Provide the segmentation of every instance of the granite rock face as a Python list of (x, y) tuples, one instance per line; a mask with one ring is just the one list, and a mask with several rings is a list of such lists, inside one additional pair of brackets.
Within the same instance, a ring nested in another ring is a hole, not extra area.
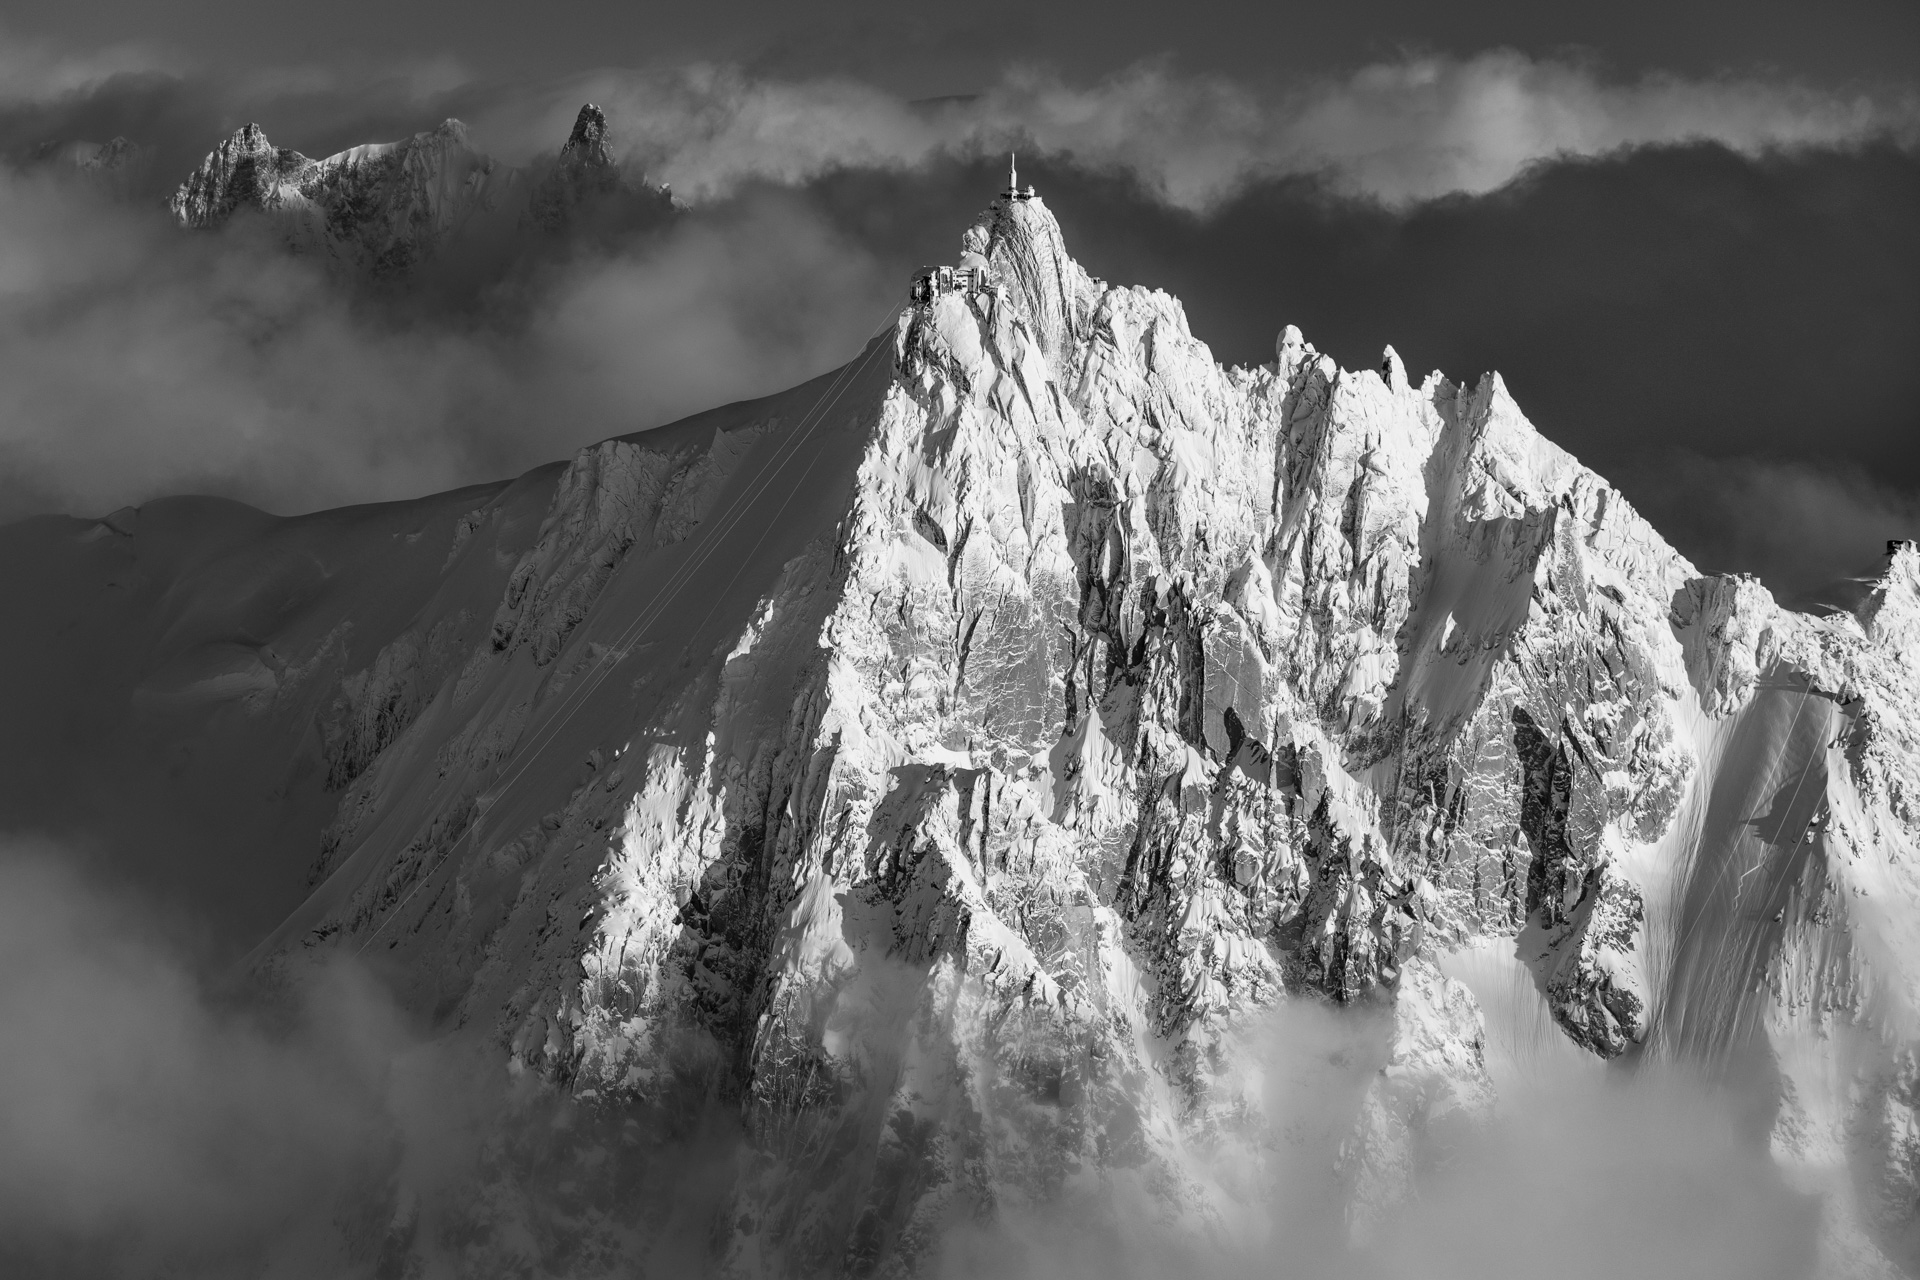
[(611, 146), (607, 118), (593, 103), (582, 106), (567, 142), (562, 145), (556, 164), (535, 186), (529, 199), (528, 216), (537, 224), (550, 231), (564, 230), (582, 207), (611, 196), (621, 188), (622, 176)]

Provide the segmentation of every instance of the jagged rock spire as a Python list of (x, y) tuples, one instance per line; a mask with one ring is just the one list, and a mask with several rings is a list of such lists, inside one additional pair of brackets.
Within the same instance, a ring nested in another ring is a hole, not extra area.
[(434, 252), (438, 244), (477, 213), (493, 208), (502, 179), (493, 161), (473, 148), (462, 122), (449, 118), (433, 129), (400, 141), (362, 145), (319, 160), (271, 144), (257, 124), (248, 123), (218, 145), (177, 191), (168, 205), (183, 227), (217, 227), (244, 205), (278, 217), (291, 247), (359, 265), (378, 274), (402, 273)]
[(215, 147), (169, 200), (169, 208), (184, 226), (203, 229), (220, 224), (244, 203), (270, 208), (277, 204), (279, 183), (309, 166), (312, 162), (298, 152), (273, 146), (257, 123), (248, 122)]
[(962, 238), (962, 252), (976, 254), (988, 263), (995, 279), (1005, 285), (1014, 304), (1028, 319), (1043, 354), (1050, 360), (1063, 358), (1075, 342), (1086, 335), (1088, 319), (1102, 289), (1069, 254), (1058, 223), (1042, 199), (1010, 191), (1010, 198), (998, 201), (979, 216)]
[[(502, 219), (502, 229), (531, 226), (550, 231), (645, 227), (672, 215), (672, 202), (665, 189), (625, 181), (613, 149), (607, 115), (594, 103), (581, 106), (563, 146), (528, 171), (500, 165), (475, 147), (464, 124), (451, 117), (432, 129), (393, 142), (365, 144), (316, 160), (272, 144), (258, 124), (249, 123), (219, 143), (176, 191), (168, 204), (180, 225), (193, 228), (218, 227), (244, 206), (268, 214), (292, 250), (315, 254), (374, 275), (398, 276), (438, 253), (447, 239), (465, 234), (470, 224)], [(110, 146), (117, 169), (133, 168)]]
[(587, 103), (580, 108), (568, 139), (561, 149), (562, 163), (611, 167), (615, 164), (610, 145), (610, 132), (606, 116), (596, 104)]
[(549, 232), (565, 229), (581, 205), (616, 192), (622, 183), (619, 167), (612, 151), (609, 126), (604, 112), (594, 103), (581, 106), (568, 139), (560, 150), (556, 166), (541, 180), (530, 196), (528, 214), (533, 222)]

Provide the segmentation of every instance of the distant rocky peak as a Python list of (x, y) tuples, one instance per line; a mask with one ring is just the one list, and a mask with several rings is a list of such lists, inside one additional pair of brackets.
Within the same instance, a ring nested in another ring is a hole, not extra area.
[(366, 143), (317, 160), (272, 144), (258, 124), (248, 123), (218, 143), (173, 195), (168, 206), (183, 227), (217, 228), (243, 207), (259, 210), (280, 225), (289, 248), (332, 260), (354, 272), (391, 277), (406, 274), (477, 224), (496, 225), (480, 241), (496, 244), (529, 227), (555, 233), (620, 234), (658, 224), (674, 212), (669, 194), (638, 179), (627, 183), (614, 153), (606, 114), (594, 103), (583, 104), (561, 148), (526, 170), (500, 164), (475, 147), (466, 125), (456, 117), (397, 141)]
[(201, 168), (202, 172), (211, 164), (222, 161), (231, 164), (246, 159), (277, 158), (283, 157), (305, 163), (306, 158), (289, 149), (275, 148), (257, 123), (249, 122), (220, 142), (203, 162)]
[(562, 147), (560, 153), (562, 164), (590, 165), (598, 167), (613, 167), (615, 163), (610, 144), (610, 130), (604, 112), (596, 104), (588, 103), (581, 107), (566, 143)]
[(82, 163), (87, 167), (106, 169), (119, 168), (132, 163), (138, 163), (147, 153), (146, 149), (131, 142), (123, 136), (116, 136), (97, 150), (92, 156)]
[(612, 150), (610, 132), (605, 113), (594, 103), (582, 105), (569, 136), (559, 151), (557, 162), (539, 182), (530, 195), (528, 215), (534, 224), (549, 232), (563, 232), (578, 223), (585, 208), (620, 192), (622, 181), (621, 170)]
[(105, 144), (81, 140), (48, 140), (27, 153), (23, 160), (27, 167), (46, 167), (64, 178), (75, 178), (117, 199), (130, 198), (151, 173), (154, 157), (153, 149), (135, 143), (123, 136), (117, 136)]
[(282, 182), (313, 164), (308, 158), (292, 150), (274, 147), (258, 124), (250, 121), (216, 146), (169, 200), (169, 208), (184, 226), (203, 229), (224, 223), (242, 204), (266, 209), (278, 207)]

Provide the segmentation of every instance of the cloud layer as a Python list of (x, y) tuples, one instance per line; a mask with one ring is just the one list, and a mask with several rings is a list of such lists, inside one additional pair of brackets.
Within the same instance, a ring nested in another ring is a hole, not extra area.
[[(1122, 172), (1177, 207), (1203, 212), (1255, 182), (1293, 174), (1322, 174), (1339, 191), (1399, 204), (1495, 190), (1537, 161), (1607, 154), (1628, 147), (1710, 141), (1752, 156), (1774, 148), (1843, 147), (1878, 138), (1920, 142), (1920, 87), (1889, 84), (1837, 92), (1780, 76), (1609, 75), (1599, 64), (1492, 49), (1468, 57), (1414, 54), (1270, 87), (1147, 61), (1093, 80), (1070, 78), (1044, 64), (1010, 66), (973, 94), (920, 101), (847, 76), (766, 76), (729, 63), (685, 62), (593, 71), (537, 83), (487, 82), (471, 77), (452, 59), (196, 70), (133, 46), (81, 53), (10, 37), (0, 28), (0, 144), (21, 147), (24, 127), (58, 135), (83, 119), (95, 131), (198, 130), (200, 137), (141, 140), (200, 152), (245, 120), (260, 120), (279, 141), (314, 154), (369, 139), (344, 133), (344, 126), (409, 131), (457, 113), (494, 152), (518, 163), (555, 147), (583, 99), (608, 107), (629, 156), (688, 198), (712, 201), (755, 181), (800, 184), (842, 167), (918, 168), (938, 159), (994, 157), (1022, 147), (1092, 170)], [(124, 120), (110, 120), (114, 100), (125, 103)]]
[(134, 903), (96, 892), (72, 875), (58, 850), (10, 841), (0, 852), (0, 1012), (8, 1031), (0, 1040), (0, 1260), (15, 1274), (133, 1275), (159, 1273), (167, 1261), (191, 1260), (212, 1275), (262, 1249), (312, 1202), (331, 1202), (357, 1174), (372, 1173), (391, 1122), (385, 1107), (389, 1059), (406, 1042), (384, 1001), (347, 975), (333, 974), (315, 988), (294, 1032), (273, 1036), (254, 1020), (219, 1011)]
[[(400, 1274), (600, 1275), (610, 1259), (652, 1274), (714, 1274), (713, 1229), (728, 1216), (744, 1150), (731, 1109), (702, 1094), (598, 1111), (528, 1078), (512, 1080), (486, 1037), (424, 1039), (367, 975), (348, 964), (291, 973), (268, 1009), (217, 998), (154, 923), (151, 906), (81, 879), (64, 850), (12, 838), (0, 844), (0, 1180), (0, 1271), (88, 1278), (156, 1275), (329, 1277)], [(1055, 1203), (1006, 1203), (993, 1220), (951, 1224), (929, 1268), (939, 1276), (1140, 1277), (1180, 1274), (1208, 1280), (1530, 1277), (1547, 1261), (1564, 1276), (1763, 1277), (1805, 1274), (1816, 1206), (1782, 1186), (1762, 1146), (1741, 1134), (1727, 1093), (1657, 1072), (1539, 1069), (1506, 1084), (1499, 1119), (1431, 1142), (1411, 1200), (1380, 1217), (1357, 1249), (1349, 1242), (1340, 1189), (1340, 1152), (1392, 1031), (1380, 1016), (1303, 1003), (1283, 1005), (1238, 1048), (1266, 1121), (1186, 1156), (1194, 1183), (1232, 1189), (1211, 1228), (1168, 1221), (1124, 1174), (1069, 1184)]]
[[(1137, 1280), (1174, 1275), (1204, 1280), (1524, 1280), (1545, 1274), (1576, 1280), (1607, 1280), (1628, 1273), (1651, 1280), (1786, 1280), (1809, 1275), (1818, 1225), (1818, 1202), (1785, 1186), (1762, 1143), (1741, 1129), (1735, 1092), (1669, 1068), (1610, 1069), (1574, 1050), (1504, 1080), (1495, 1114), (1484, 1122), (1434, 1123), (1420, 1141), (1406, 1198), (1374, 1214), (1350, 1215), (1340, 1171), (1354, 1152), (1353, 1121), (1378, 1074), (1393, 1028), (1362, 1009), (1335, 1010), (1300, 1001), (1281, 1004), (1239, 1045), (1240, 1067), (1262, 1078), (1261, 1106), (1234, 1131), (1188, 1149), (1183, 1173), (1199, 1185), (1233, 1189), (1225, 1211), (1206, 1225), (1178, 1224), (1119, 1172), (1064, 1192), (1056, 1203), (1005, 1206), (992, 1222), (955, 1225), (944, 1242), (933, 1272), (944, 1280), (989, 1276), (1023, 1280)], [(1539, 1007), (1529, 978), (1522, 978), (1530, 1011)]]
[(1768, 583), (1789, 606), (1856, 607), (1883, 568), (1882, 549), (1886, 541), (1920, 538), (1920, 494), (1876, 479), (1856, 464), (1738, 457), (1713, 459), (1680, 449), (1651, 454), (1624, 478), (1658, 507), (1670, 537), (1688, 544), (1704, 569), (1725, 572), (1766, 565)]
[(95, 514), (171, 492), (218, 492), (283, 512), (410, 496), (514, 473), (599, 438), (643, 429), (725, 401), (779, 390), (845, 358), (885, 312), (893, 294), (858, 245), (779, 193), (611, 250), (545, 264), (483, 311), (443, 315), (360, 296), (307, 261), (285, 255), (262, 226), (238, 226), (218, 237), (184, 235), (147, 210), (115, 206), (44, 173), (0, 173), (0, 517), (53, 508)]
[[(0, 1149), (0, 1275), (90, 1280), (174, 1276), (338, 1280), (342, 1277), (605, 1274), (579, 1254), (625, 1240), (624, 1260), (651, 1274), (694, 1275), (737, 1148), (737, 1129), (718, 1108), (664, 1099), (598, 1115), (533, 1077), (508, 1073), (502, 1049), (484, 1034), (425, 1036), (371, 975), (343, 956), (311, 968), (294, 956), (272, 990), (209, 984), (156, 922), (153, 905), (75, 874), (73, 852), (37, 841), (0, 837)], [(644, 1237), (606, 1228), (611, 1220), (649, 1227)]]
[(582, 96), (603, 102), (624, 122), (633, 156), (684, 195), (709, 200), (754, 179), (800, 184), (836, 167), (918, 167), (938, 156), (991, 156), (1024, 146), (1085, 168), (1123, 172), (1177, 207), (1203, 212), (1255, 182), (1290, 174), (1325, 174), (1337, 191), (1398, 204), (1496, 190), (1536, 161), (1604, 154), (1634, 146), (1710, 140), (1749, 155), (1776, 148), (1845, 146), (1885, 135), (1910, 143), (1920, 134), (1920, 102), (1911, 94), (1837, 94), (1786, 81), (1735, 78), (1696, 80), (1664, 75), (1613, 83), (1591, 66), (1495, 50), (1471, 58), (1411, 57), (1313, 81), (1284, 92), (1259, 90), (1226, 78), (1140, 65), (1094, 83), (1075, 83), (1043, 68), (1014, 68), (975, 96), (915, 104), (850, 79), (770, 80), (711, 65), (594, 74), (531, 96), (514, 95), (483, 112), (479, 124), (511, 149), (530, 150), (553, 136)]

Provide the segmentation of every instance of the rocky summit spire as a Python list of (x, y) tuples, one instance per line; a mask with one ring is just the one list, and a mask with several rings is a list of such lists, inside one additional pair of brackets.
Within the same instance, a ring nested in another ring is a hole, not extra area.
[(271, 210), (282, 202), (282, 184), (314, 163), (296, 151), (274, 147), (257, 124), (249, 122), (215, 147), (169, 200), (169, 208), (182, 225), (201, 229), (219, 225), (244, 203)]
[(610, 132), (606, 116), (596, 104), (586, 103), (580, 109), (568, 139), (561, 149), (561, 163), (605, 169), (616, 167), (610, 144)]
[(561, 231), (571, 224), (582, 205), (617, 192), (622, 182), (619, 167), (611, 148), (609, 124), (602, 109), (589, 102), (580, 108), (568, 139), (561, 148), (556, 163), (530, 194), (528, 215), (535, 224), (548, 231)]
[(317, 160), (271, 144), (258, 126), (250, 123), (219, 144), (175, 193), (168, 205), (183, 227), (217, 228), (242, 207), (254, 208), (278, 221), (290, 246), (380, 274), (404, 273), (475, 215), (493, 209), (504, 176), (492, 160), (473, 148), (463, 123), (450, 118), (435, 128), (395, 142), (366, 144)]
[(963, 253), (976, 254), (988, 264), (994, 279), (1004, 285), (1014, 306), (1026, 317), (1041, 353), (1050, 360), (1063, 360), (1088, 333), (1090, 317), (1105, 286), (1091, 278), (1069, 254), (1058, 223), (1042, 199), (1018, 188), (1010, 188), (1007, 196), (979, 215), (962, 238)]

